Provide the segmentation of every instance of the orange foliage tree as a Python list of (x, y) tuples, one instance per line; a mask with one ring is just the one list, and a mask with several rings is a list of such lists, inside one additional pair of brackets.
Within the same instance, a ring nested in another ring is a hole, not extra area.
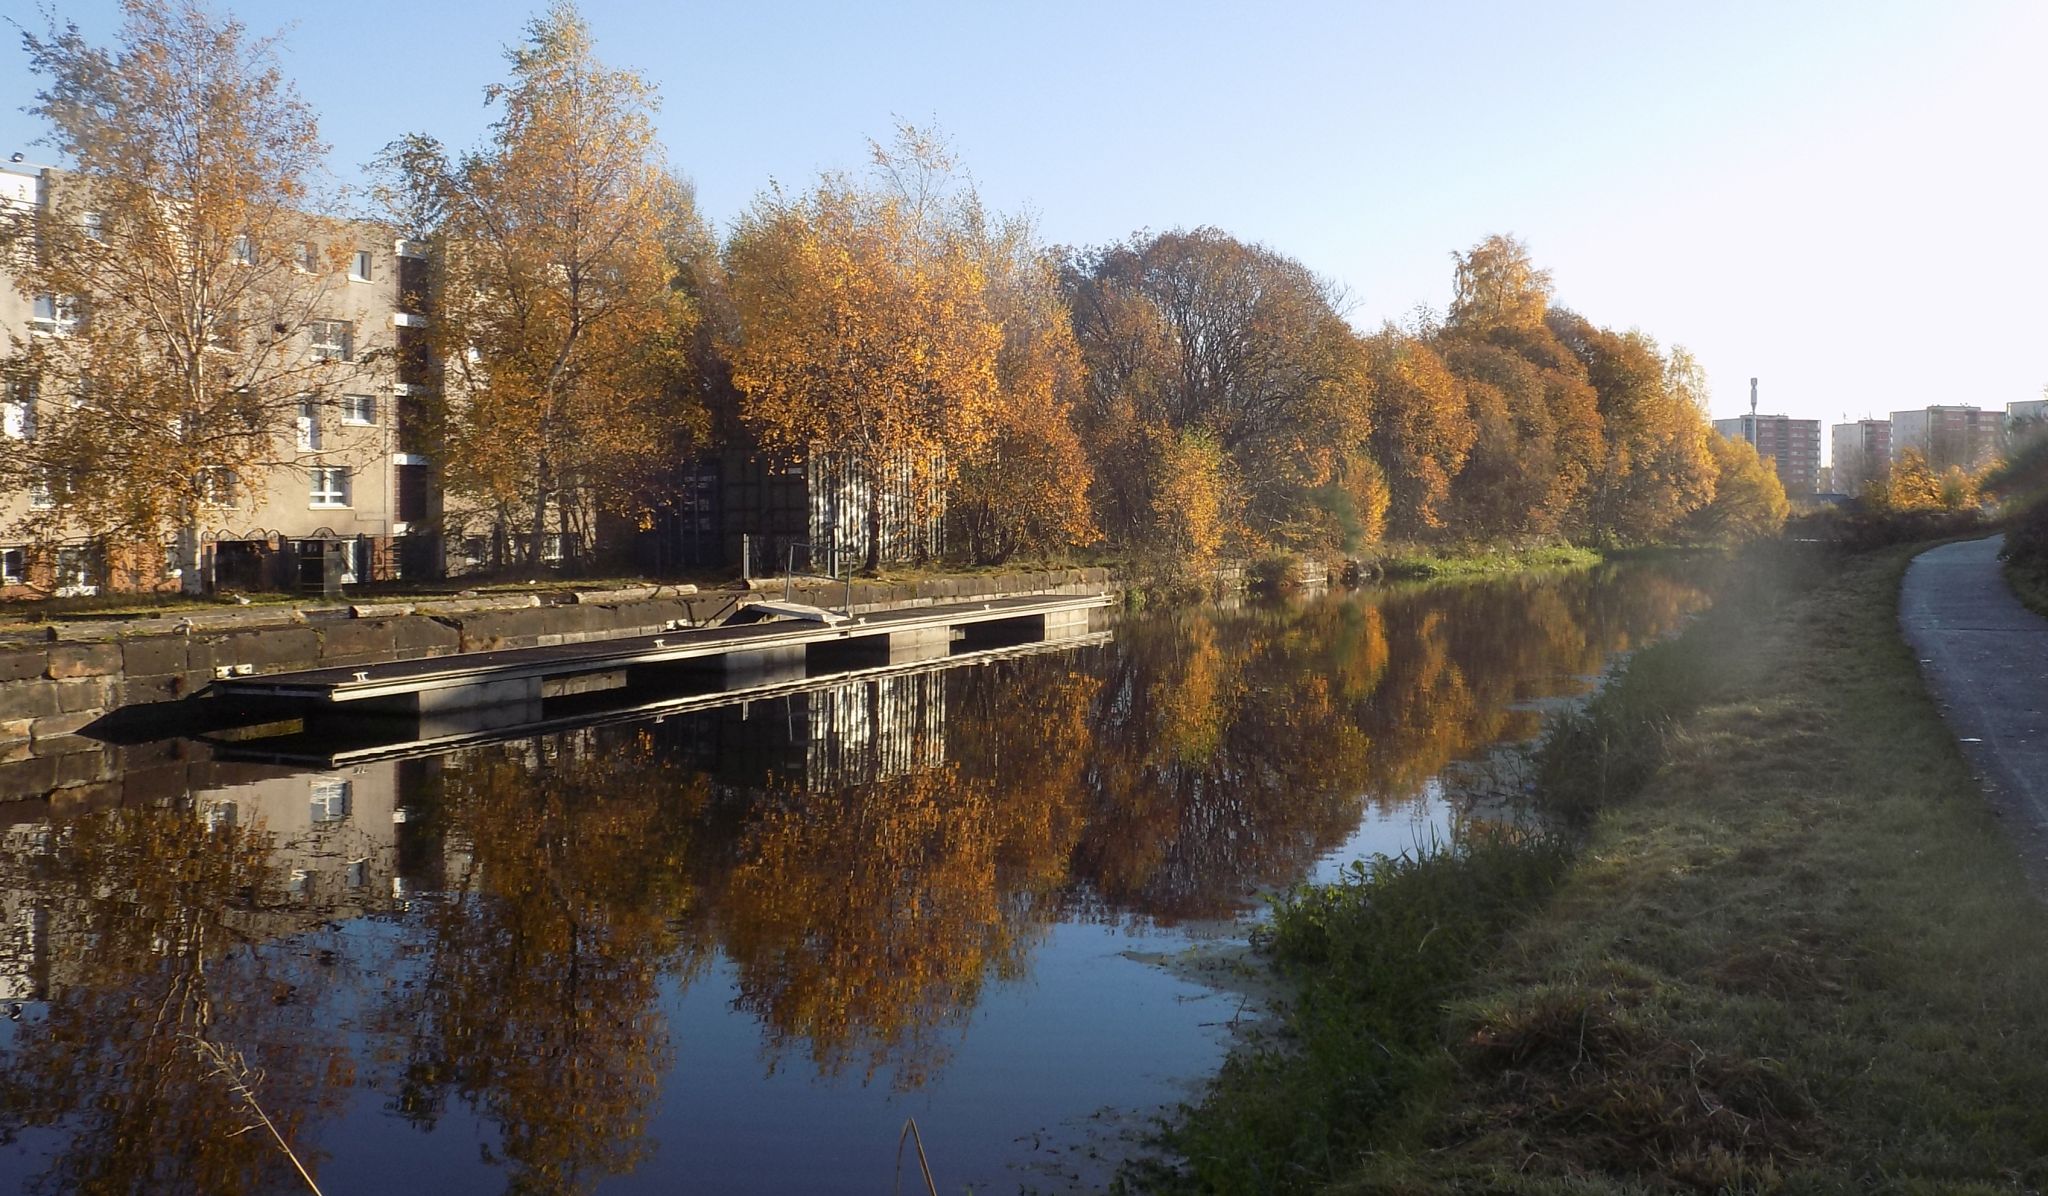
[[(442, 269), (432, 336), (451, 383), (446, 482), (459, 503), (503, 533), (522, 516), (529, 529), (520, 550), (529, 562), (539, 561), (552, 510), (565, 528), (603, 511), (627, 511), (655, 470), (702, 428), (685, 376), (695, 310), (678, 284), (679, 263), (707, 238), (687, 187), (666, 171), (651, 118), (659, 100), (650, 84), (634, 72), (609, 68), (596, 58), (588, 25), (572, 5), (562, 1), (528, 25), (526, 43), (508, 50), (512, 79), (486, 92), (503, 110), (485, 147), (449, 163), (429, 138), (411, 137), (386, 149), (386, 196), (434, 196), (435, 228), (440, 244)], [(390, 218), (404, 226), (420, 206), (401, 204)]]
[(1627, 544), (1653, 541), (1672, 533), (1688, 515), (1714, 498), (1715, 466), (1709, 447), (1710, 427), (1691, 387), (1673, 385), (1674, 377), (1656, 342), (1638, 331), (1619, 333), (1596, 327), (1574, 313), (1553, 309), (1548, 321), (1557, 338), (1578, 357), (1597, 398), (1601, 424), (1606, 436), (1606, 454), (1589, 488), (1588, 527), (1594, 537)]
[(1448, 513), (1451, 481), (1463, 468), (1478, 431), (1468, 409), (1465, 387), (1428, 342), (1387, 326), (1369, 344), (1376, 407), (1371, 442), (1374, 457), (1385, 472), (1392, 498), (1389, 521), (1397, 535), (1424, 535), (1443, 529)]
[(1791, 510), (1789, 500), (1774, 468), (1758, 454), (1753, 445), (1715, 433), (1708, 442), (1716, 467), (1715, 498), (1694, 512), (1688, 525), (1695, 534), (1711, 539), (1739, 542), (1778, 534)]
[(1002, 330), (1002, 344), (997, 360), (998, 397), (987, 444), (963, 460), (947, 507), (963, 547), (976, 563), (997, 564), (1020, 552), (1054, 552), (1095, 539), (1098, 531), (1087, 500), (1092, 467), (1071, 419), (1083, 386), (1083, 366), (1050, 258), (1036, 245), (1028, 221), (1010, 218), (990, 227), (980, 217), (972, 222), (972, 239), (985, 275), (990, 316)]
[(1580, 524), (1577, 505), (1604, 451), (1596, 397), (1585, 380), (1583, 366), (1560, 345), (1545, 324), (1551, 293), (1550, 273), (1535, 266), (1525, 244), (1510, 236), (1490, 236), (1464, 254), (1456, 254), (1455, 298), (1438, 340), (1445, 362), (1466, 384), (1476, 433), (1470, 456), (1454, 484), (1455, 520), (1460, 532), (1473, 538), (1570, 533)]
[[(968, 232), (979, 206), (952, 182), (953, 159), (929, 136), (905, 127), (894, 150), (874, 146), (877, 177), (865, 183), (831, 172), (801, 196), (774, 188), (760, 195), (732, 232), (724, 254), (739, 337), (727, 350), (745, 421), (767, 451), (790, 458), (819, 448), (847, 454), (873, 491), (888, 477), (907, 473), (913, 494), (926, 504), (992, 439), (1002, 398), (1000, 362), (1005, 336), (991, 307), (986, 266)], [(881, 563), (883, 512), (881, 501), (867, 502), (863, 569), (873, 572)]]

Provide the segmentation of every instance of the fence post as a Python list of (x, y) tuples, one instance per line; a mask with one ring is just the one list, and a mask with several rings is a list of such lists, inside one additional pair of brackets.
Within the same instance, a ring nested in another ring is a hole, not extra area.
[(742, 580), (750, 585), (752, 578), (751, 564), (752, 552), (752, 539), (751, 534), (742, 532)]

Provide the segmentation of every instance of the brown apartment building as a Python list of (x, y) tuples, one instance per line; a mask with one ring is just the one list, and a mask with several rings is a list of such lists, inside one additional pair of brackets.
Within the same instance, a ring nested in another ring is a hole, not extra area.
[(1750, 443), (1761, 457), (1770, 460), (1788, 496), (1795, 498), (1817, 494), (1820, 465), (1820, 423), (1816, 420), (1794, 419), (1784, 415), (1760, 415), (1751, 413), (1732, 418), (1713, 421), (1715, 430), (1725, 437)]
[[(254, 476), (225, 478), (200, 530), (200, 566), (208, 589), (294, 589), (333, 579), (354, 582), (436, 570), (439, 550), (430, 531), (439, 510), (419, 400), (432, 391), (435, 376), (424, 343), (427, 262), (424, 253), (365, 224), (309, 219), (303, 242), (293, 249), (293, 268), (311, 276), (309, 317), (287, 333), (304, 359), (321, 363), (318, 386), (274, 422), (275, 451)], [(111, 551), (87, 528), (67, 521), (47, 492), (34, 488), (0, 494), (0, 598), (91, 593), (103, 588), (177, 588), (174, 551)], [(0, 264), (0, 355), (14, 355), (38, 338), (72, 335), (78, 307), (69, 297), (27, 294)], [(96, 216), (76, 201), (52, 201), (65, 190), (61, 173), (43, 168), (0, 165), (0, 202), (87, 221)], [(9, 387), (0, 407), (0, 452), (37, 434), (38, 408), (58, 400), (31, 382)], [(30, 517), (42, 517), (58, 531), (31, 545), (19, 530)]]

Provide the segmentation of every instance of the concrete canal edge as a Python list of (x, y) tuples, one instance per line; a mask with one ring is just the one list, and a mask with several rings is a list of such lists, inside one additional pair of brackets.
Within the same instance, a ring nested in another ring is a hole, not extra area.
[[(70, 623), (0, 637), (0, 802), (45, 798), (56, 806), (148, 795), (123, 795), (124, 777), (179, 747), (159, 742), (125, 745), (82, 733), (118, 710), (129, 714), (198, 697), (225, 668), (245, 677), (341, 665), (375, 665), (462, 652), (569, 644), (660, 632), (712, 622), (749, 595), (743, 591), (694, 592), (692, 587), (644, 587), (570, 595), (516, 595), (437, 601), (368, 603), (351, 607), (262, 607), (161, 618)], [(913, 583), (864, 582), (793, 585), (797, 600), (838, 606), (849, 601), (855, 614), (983, 598), (1094, 594), (1120, 590), (1121, 581), (1107, 568), (1079, 568), (934, 578)]]

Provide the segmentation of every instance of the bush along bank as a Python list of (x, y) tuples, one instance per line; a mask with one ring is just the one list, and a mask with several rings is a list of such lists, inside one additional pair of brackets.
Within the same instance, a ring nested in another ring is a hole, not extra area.
[(1910, 548), (1847, 556), (1789, 545), (1747, 554), (1717, 607), (1673, 640), (1644, 650), (1588, 706), (1553, 723), (1534, 759), (1537, 797), (1559, 829), (1548, 834), (1482, 833), (1421, 860), (1388, 861), (1280, 902), (1266, 943), (1294, 994), (1276, 1049), (1240, 1052), (1164, 1143), (1174, 1160), (1128, 1171), (1126, 1190), (1629, 1192), (1638, 1191), (2037, 1190), (2048, 1174), (2048, 927), (2010, 844), (1971, 781), (1895, 630), (1896, 591)]

